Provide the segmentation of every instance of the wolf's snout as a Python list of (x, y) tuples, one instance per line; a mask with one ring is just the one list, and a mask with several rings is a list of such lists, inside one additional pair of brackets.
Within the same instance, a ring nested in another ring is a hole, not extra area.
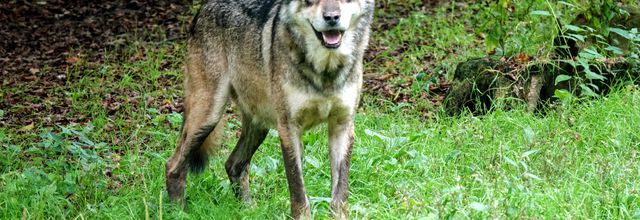
[(340, 12), (338, 11), (331, 11), (329, 12), (324, 12), (323, 14), (323, 18), (328, 25), (333, 26), (337, 25), (339, 21), (340, 17)]

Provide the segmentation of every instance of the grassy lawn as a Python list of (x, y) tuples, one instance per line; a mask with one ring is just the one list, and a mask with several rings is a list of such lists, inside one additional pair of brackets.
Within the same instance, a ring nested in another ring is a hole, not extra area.
[[(356, 135), (350, 179), (350, 217), (360, 219), (484, 219), (488, 218), (565, 219), (640, 219), (640, 88), (633, 85), (620, 85), (608, 96), (590, 100), (557, 103), (544, 114), (527, 112), (524, 105), (508, 111), (499, 109), (482, 116), (446, 116), (424, 96), (423, 85), (414, 76), (423, 72), (431, 77), (446, 76), (452, 72), (456, 62), (484, 54), (483, 42), (473, 30), (484, 19), (473, 14), (482, 7), (478, 4), (443, 4), (434, 9), (406, 14), (394, 27), (374, 31), (372, 46), (385, 49), (366, 64), (366, 75), (394, 75), (388, 83), (414, 101), (409, 104), (389, 101), (387, 97), (366, 93), (356, 121)], [(203, 219), (283, 219), (289, 215), (289, 200), (284, 169), (276, 133), (271, 133), (254, 157), (251, 167), (251, 188), (257, 207), (244, 207), (233, 195), (223, 165), (237, 139), (239, 123), (237, 118), (231, 117), (227, 124), (224, 145), (210, 161), (209, 167), (202, 175), (189, 176), (187, 187), (187, 209), (183, 210), (168, 202), (164, 184), (164, 164), (174, 150), (182, 117), (177, 112), (180, 108), (184, 42), (147, 43), (135, 40), (122, 48), (105, 53), (105, 63), (87, 63), (80, 60), (66, 74), (67, 85), (49, 92), (62, 93), (70, 106), (67, 116), (80, 119), (80, 123), (47, 125), (46, 120), (28, 125), (0, 127), (0, 219), (46, 219), (138, 219), (143, 218), (166, 219), (188, 218)], [(326, 132), (326, 126), (320, 126), (305, 135), (305, 182), (315, 218), (329, 218), (330, 176)], [(532, 37), (530, 42), (513, 50), (535, 54), (547, 46)], [(396, 14), (394, 7), (377, 13), (377, 20)], [(12, 109), (0, 109), (0, 118), (26, 107), (17, 105)], [(514, 32), (523, 38), (533, 34), (516, 28)], [(17, 92), (24, 88), (16, 87), (1, 90)], [(518, 27), (535, 24), (513, 24)]]

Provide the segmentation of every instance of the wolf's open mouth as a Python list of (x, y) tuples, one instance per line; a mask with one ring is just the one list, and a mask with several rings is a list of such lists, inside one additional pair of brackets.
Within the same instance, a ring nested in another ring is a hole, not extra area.
[(319, 32), (314, 29), (315, 33), (317, 37), (322, 43), (326, 48), (335, 49), (339, 47), (341, 44), (343, 31), (333, 30)]

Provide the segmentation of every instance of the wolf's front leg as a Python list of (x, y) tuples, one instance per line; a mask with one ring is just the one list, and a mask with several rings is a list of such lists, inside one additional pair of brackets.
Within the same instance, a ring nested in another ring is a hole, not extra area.
[(341, 120), (339, 119), (329, 120), (329, 142), (332, 184), (332, 198), (331, 207), (334, 219), (348, 219), (348, 208), (347, 204), (348, 194), (348, 179), (352, 147), (354, 140), (354, 125), (352, 117), (347, 117)]
[(301, 131), (300, 127), (285, 120), (278, 120), (278, 131), (281, 143), (281, 147), (285, 168), (290, 196), (291, 209), (292, 217), (295, 219), (310, 219), (310, 208), (308, 199), (305, 192), (302, 168), (302, 153)]

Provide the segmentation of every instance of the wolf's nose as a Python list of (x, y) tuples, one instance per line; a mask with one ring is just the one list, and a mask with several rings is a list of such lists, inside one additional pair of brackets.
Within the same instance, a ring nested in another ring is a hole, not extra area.
[(335, 26), (339, 21), (340, 17), (340, 13), (338, 12), (325, 12), (324, 14), (323, 12), (323, 17), (326, 23), (331, 26)]

